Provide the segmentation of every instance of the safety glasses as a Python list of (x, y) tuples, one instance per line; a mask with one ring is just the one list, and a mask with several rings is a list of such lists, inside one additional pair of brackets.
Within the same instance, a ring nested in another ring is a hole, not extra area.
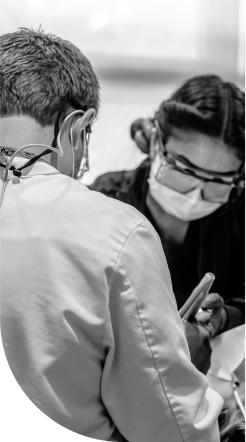
[(169, 155), (165, 156), (161, 153), (162, 161), (156, 175), (157, 181), (166, 186), (183, 194), (187, 193), (197, 188), (201, 190), (202, 198), (207, 201), (223, 203), (227, 201), (230, 195), (232, 188), (236, 186), (234, 181), (235, 177), (228, 177), (228, 180), (223, 180), (216, 177), (212, 179), (204, 176), (199, 175), (193, 170), (186, 168), (184, 164), (180, 165), (182, 163)]
[(201, 189), (201, 195), (204, 200), (217, 203), (223, 203), (227, 202), (231, 194), (233, 188), (238, 190), (243, 187), (244, 182), (243, 179), (244, 163), (241, 167), (235, 174), (217, 174), (192, 166), (188, 160), (177, 158), (168, 152), (162, 142), (160, 135), (158, 135), (158, 126), (157, 129), (157, 149), (160, 155), (161, 163), (157, 171), (156, 176), (157, 181), (170, 188), (184, 194), (189, 192), (197, 188)]

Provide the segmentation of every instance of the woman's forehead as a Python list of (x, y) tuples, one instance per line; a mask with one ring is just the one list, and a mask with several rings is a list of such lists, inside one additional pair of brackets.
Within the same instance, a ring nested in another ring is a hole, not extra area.
[(222, 140), (199, 133), (193, 132), (184, 132), (186, 131), (176, 129), (171, 137), (170, 136), (166, 144), (166, 150), (170, 153), (176, 156), (185, 158), (196, 167), (214, 172), (221, 173), (236, 172), (239, 168), (242, 162), (237, 156), (235, 150), (226, 145)]

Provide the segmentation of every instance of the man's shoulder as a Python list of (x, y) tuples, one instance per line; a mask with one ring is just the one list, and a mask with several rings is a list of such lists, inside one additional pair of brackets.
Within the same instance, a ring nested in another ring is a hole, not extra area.
[[(143, 214), (132, 206), (115, 198), (110, 198), (102, 193), (91, 190), (84, 184), (64, 175), (57, 173), (58, 174), (36, 175), (24, 180), (21, 184), (25, 190), (25, 201), (28, 205), (22, 205), (22, 213), (31, 217), (31, 221), (32, 225), (39, 224), (48, 216), (50, 225), (56, 226), (56, 231), (51, 233), (59, 237), (61, 242), (73, 241), (78, 242), (79, 232), (86, 232), (91, 241), (101, 242), (102, 240), (107, 243), (117, 236), (123, 243), (132, 230), (143, 224), (149, 230), (149, 223)], [(13, 189), (17, 191), (15, 197), (17, 201), (21, 196), (18, 186)], [(9, 205), (7, 197), (5, 203), (7, 209)], [(65, 228), (68, 235), (62, 237)], [(33, 210), (25, 210), (25, 208), (33, 208)], [(39, 203), (37, 206), (37, 196)]]
[(99, 215), (106, 225), (115, 226), (116, 230), (120, 229), (124, 226), (128, 226), (130, 229), (135, 227), (140, 224), (148, 222), (143, 214), (139, 212), (136, 208), (131, 205), (127, 203), (123, 202), (115, 196), (111, 196), (110, 194), (94, 190), (93, 188), (89, 188), (89, 192), (86, 193), (87, 204), (92, 208), (94, 216), (98, 216)]
[(55, 178), (64, 182), (64, 189), (60, 184), (57, 189), (56, 199), (59, 199), (59, 202), (55, 209), (57, 217), (61, 217), (65, 212), (67, 222), (72, 225), (81, 225), (85, 223), (100, 231), (99, 233), (110, 236), (112, 231), (120, 233), (124, 231), (127, 234), (139, 225), (149, 223), (144, 215), (132, 206), (121, 201), (116, 198), (109, 198), (108, 195), (88, 187), (83, 184), (69, 178), (60, 176)]

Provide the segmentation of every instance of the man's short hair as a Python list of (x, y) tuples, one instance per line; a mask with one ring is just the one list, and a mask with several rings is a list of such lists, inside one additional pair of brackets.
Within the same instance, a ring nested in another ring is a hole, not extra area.
[(99, 82), (90, 62), (75, 45), (52, 34), (46, 34), (41, 30), (36, 31), (25, 28), (19, 28), (16, 32), (6, 34), (0, 37), (0, 49), (1, 69), (0, 73), (1, 89), (0, 98), (1, 116), (20, 115), (27, 115), (33, 118), (40, 124), (44, 126), (54, 123), (58, 112), (69, 99), (74, 98), (81, 103), (81, 108), (93, 108), (98, 112), (99, 102)]

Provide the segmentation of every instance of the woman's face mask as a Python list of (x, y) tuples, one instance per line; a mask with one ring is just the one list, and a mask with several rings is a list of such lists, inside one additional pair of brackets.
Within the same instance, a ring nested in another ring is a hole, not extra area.
[[(181, 193), (178, 191), (171, 188), (166, 185), (159, 182), (156, 178), (158, 172), (160, 168), (161, 162), (160, 155), (157, 153), (154, 161), (151, 166), (150, 176), (148, 180), (150, 194), (161, 207), (164, 211), (184, 221), (189, 221), (205, 217), (219, 208), (224, 203), (220, 202), (212, 202), (204, 200), (201, 195), (201, 189), (195, 188), (185, 193)], [(170, 174), (171, 172), (168, 165), (166, 165), (167, 182), (170, 181)], [(162, 168), (162, 174), (165, 174), (165, 165)]]
[(173, 135), (169, 137), (165, 146), (162, 143), (161, 137), (154, 137), (151, 144), (151, 156), (152, 162), (149, 180), (149, 187), (151, 195), (164, 211), (182, 220), (188, 221), (202, 218), (212, 213), (228, 201), (233, 187), (238, 188), (238, 179), (241, 175), (241, 171), (243, 164), (234, 151), (224, 144), (222, 140), (207, 136), (199, 133), (186, 132), (175, 128)]

